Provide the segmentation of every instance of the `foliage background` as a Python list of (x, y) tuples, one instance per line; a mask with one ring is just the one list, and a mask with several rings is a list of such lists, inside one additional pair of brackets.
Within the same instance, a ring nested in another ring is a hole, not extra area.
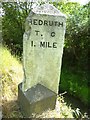
[[(88, 95), (89, 97), (90, 87), (90, 81), (88, 77), (89, 77), (89, 70), (88, 66), (89, 60), (89, 51), (90, 43), (89, 45), (90, 33), (90, 16), (89, 18), (90, 10), (90, 1), (88, 4), (84, 5), (83, 6), (77, 3), (63, 2), (58, 2), (60, 3), (53, 2), (52, 4), (57, 7), (60, 11), (67, 15), (67, 25), (65, 38), (64, 51), (62, 67), (61, 79), (61, 83), (60, 86), (61, 90), (65, 90), (69, 92), (71, 94), (78, 97), (79, 99), (87, 105), (90, 101)], [(3, 45), (5, 45), (10, 49), (11, 53), (11, 54), (15, 54), (18, 55), (22, 60), (23, 40), (23, 35), (25, 28), (25, 26), (24, 26), (26, 18), (30, 12), (31, 8), (33, 3), (29, 3), (25, 2), (24, 3), (18, 2), (19, 3), (13, 2), (4, 2), (3, 1), (2, 6), (4, 13), (2, 17), (2, 29)], [(67, 80), (67, 84), (66, 82)]]
[[(81, 67), (86, 70), (88, 65), (87, 66), (88, 60), (88, 52), (89, 46), (88, 42), (89, 38), (90, 22), (89, 23), (90, 19), (89, 15), (90, 13), (89, 7), (90, 9), (90, 2), (87, 4), (83, 6), (79, 5), (78, 3), (74, 3), (66, 2), (67, 3), (62, 2), (56, 3), (54, 1), (53, 5), (57, 7), (59, 10), (67, 15), (67, 24), (65, 41), (64, 58), (65, 62), (69, 62), (68, 64), (75, 65), (73, 66), (77, 65)], [(3, 15), (2, 24), (2, 28), (3, 42), (9, 46), (12, 50), (14, 52), (19, 55), (23, 54), (22, 53), (22, 47), (24, 28), (25, 28), (24, 26), (25, 20), (29, 13), (31, 9), (32, 5), (32, 3), (26, 3), (28, 2), (22, 3), (15, 3), (5, 2), (2, 3), (2, 7), (3, 9), (5, 14)], [(70, 62), (69, 61), (70, 58)]]

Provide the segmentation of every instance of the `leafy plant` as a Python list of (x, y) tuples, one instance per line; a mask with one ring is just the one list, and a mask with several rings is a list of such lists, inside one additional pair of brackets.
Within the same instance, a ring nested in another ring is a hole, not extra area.
[(81, 113), (79, 108), (76, 108), (76, 110), (73, 110), (73, 114), (74, 118), (78, 119), (77, 120), (81, 119), (83, 115), (81, 114), (83, 113)]

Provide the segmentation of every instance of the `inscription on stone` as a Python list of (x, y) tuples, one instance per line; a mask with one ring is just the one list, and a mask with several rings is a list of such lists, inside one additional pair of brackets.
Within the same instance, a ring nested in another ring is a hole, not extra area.
[[(47, 42), (43, 42), (41, 40), (38, 44), (38, 47), (45, 48), (57, 48), (57, 43), (55, 42), (51, 43), (46, 41)], [(35, 46), (34, 41), (31, 41), (30, 46), (31, 47), (36, 47), (36, 44)], [(35, 35), (39, 36), (40, 32), (41, 31), (35, 30)], [(50, 36), (51, 34), (51, 37), (55, 37), (55, 32), (51, 32)], [(42, 33), (41, 36), (43, 36)]]
[[(63, 27), (63, 22), (53, 21), (44, 20), (34, 19), (29, 19), (29, 24), (32, 25), (40, 25), (49, 26), (47, 27), (52, 26), (59, 27)], [(55, 42), (51, 43), (47, 41), (46, 42), (42, 42), (42, 40), (38, 45), (38, 47), (47, 48), (57, 48), (57, 43)], [(39, 35), (43, 36), (42, 32), (41, 34), (39, 30), (35, 30), (35, 35), (39, 36)], [(50, 35), (51, 37), (55, 37), (56, 33), (55, 32), (51, 32)], [(29, 46), (34, 47), (36, 47), (36, 44), (35, 46), (34, 41), (31, 41), (31, 45)]]
[[(60, 79), (60, 73), (61, 63), (63, 51), (64, 38), (65, 30), (65, 16), (53, 6), (49, 4), (44, 4), (46, 5), (41, 5), (43, 6), (40, 8), (38, 7), (33, 9), (27, 18), (25, 27), (26, 25), (25, 32), (23, 38), (23, 57), (24, 61), (23, 66), (24, 64), (25, 78), (23, 84), (23, 90), (26, 90), (39, 83), (52, 90), (53, 92), (58, 93), (58, 87)], [(48, 13), (46, 11), (46, 7), (47, 5)], [(41, 12), (41, 8), (42, 8), (43, 12)], [(39, 12), (37, 12), (38, 10), (36, 9), (39, 9)], [(48, 9), (52, 9), (52, 11), (50, 10)], [(54, 12), (55, 11), (57, 12)]]
[(29, 22), (32, 26), (32, 23), (34, 25), (38, 25), (51, 26), (56, 26), (61, 27), (62, 26), (63, 28), (63, 22), (53, 21), (44, 20), (34, 19), (30, 19)]

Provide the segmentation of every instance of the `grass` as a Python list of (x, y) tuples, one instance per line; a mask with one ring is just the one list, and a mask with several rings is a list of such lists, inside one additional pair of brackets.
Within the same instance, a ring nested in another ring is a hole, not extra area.
[[(5, 47), (0, 46), (0, 57), (2, 60), (0, 62), (0, 66), (2, 85), (2, 101), (3, 117), (6, 118), (23, 118), (23, 115), (22, 115), (18, 105), (17, 97), (18, 95), (18, 85), (21, 81), (22, 83), (23, 77), (23, 71), (21, 62), (17, 59), (17, 57), (11, 55), (10, 51)], [(73, 110), (70, 105), (68, 107), (67, 105), (65, 101), (64, 102), (64, 97), (62, 96), (58, 96), (57, 99), (58, 103), (56, 109), (57, 110), (49, 110), (45, 112), (44, 112), (41, 114), (33, 117), (42, 118), (73, 118)]]
[(17, 103), (18, 88), (18, 84), (22, 81), (23, 77), (22, 65), (21, 64), (14, 55), (13, 57), (10, 52), (7, 48), (0, 46), (0, 59), (1, 57), (0, 66), (1, 75), (2, 79), (1, 78), (2, 82), (2, 99), (3, 115), (7, 117), (7, 118), (10, 117), (15, 117), (22, 116), (20, 112), (19, 113), (19, 109)]
[(61, 79), (60, 89), (64, 91), (66, 91), (73, 96), (80, 99), (81, 102), (88, 106), (89, 104), (90, 106), (90, 98), (89, 97), (90, 87), (88, 87), (88, 79), (87, 74), (83, 71), (78, 71), (80, 72), (76, 71), (73, 71), (71, 68), (70, 70), (67, 66), (67, 68), (63, 68), (62, 70)]

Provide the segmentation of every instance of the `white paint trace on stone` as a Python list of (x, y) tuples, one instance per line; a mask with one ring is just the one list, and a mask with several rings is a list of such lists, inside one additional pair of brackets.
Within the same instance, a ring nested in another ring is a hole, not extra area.
[(32, 10), (34, 13), (39, 14), (44, 14), (52, 15), (56, 16), (54, 15), (60, 16), (67, 17), (52, 5), (47, 3), (41, 6), (38, 6)]
[(58, 89), (60, 78), (60, 74), (62, 58), (64, 41), (65, 29), (66, 24), (66, 20), (65, 15), (61, 14), (58, 9), (57, 9), (53, 6), (49, 4), (44, 4), (46, 5), (40, 5), (42, 6), (35, 8), (37, 9), (33, 9), (27, 18), (25, 27), (25, 32), (23, 38), (23, 60), (24, 74), (24, 78), (25, 76), (23, 83), (22, 88), (24, 91), (30, 88), (39, 83), (40, 84), (41, 84), (53, 91), (53, 92), (58, 93)]

